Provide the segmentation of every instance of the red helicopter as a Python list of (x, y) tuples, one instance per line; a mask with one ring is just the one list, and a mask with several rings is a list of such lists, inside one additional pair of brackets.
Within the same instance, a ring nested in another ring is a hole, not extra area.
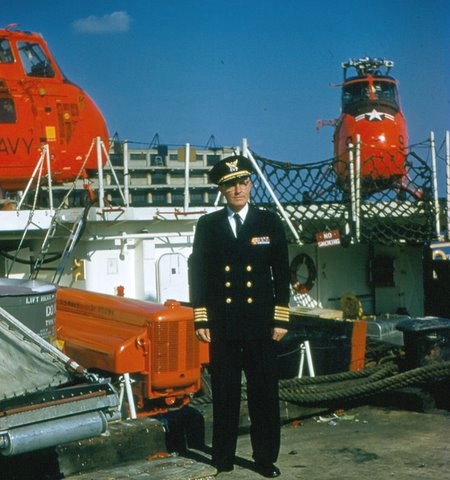
[[(98, 165), (96, 155), (87, 155), (94, 138), (100, 137), (108, 150), (108, 133), (105, 121), (100, 111), (91, 98), (79, 87), (67, 79), (60, 70), (41, 34), (14, 30), (15, 24), (0, 30), (0, 189), (5, 192), (22, 190), (29, 182), (41, 157), (44, 145), (48, 145), (52, 182), (59, 183), (72, 181), (79, 176), (86, 178), (91, 170), (97, 170)], [(43, 162), (42, 176), (47, 174), (47, 164)]]
[[(395, 63), (382, 59), (365, 57), (361, 59), (350, 60), (342, 64), (344, 79), (342, 87), (342, 108), (340, 117), (334, 123), (334, 166), (339, 186), (345, 191), (349, 191), (350, 160), (349, 145), (355, 145), (359, 134), (360, 146), (360, 174), (362, 191), (367, 194), (386, 189), (398, 183), (400, 189), (407, 174), (405, 162), (407, 154), (408, 140), (407, 125), (401, 109), (397, 81), (388, 74)], [(348, 76), (350, 68), (356, 70), (356, 76)], [(353, 149), (353, 163), (356, 158), (356, 153)]]

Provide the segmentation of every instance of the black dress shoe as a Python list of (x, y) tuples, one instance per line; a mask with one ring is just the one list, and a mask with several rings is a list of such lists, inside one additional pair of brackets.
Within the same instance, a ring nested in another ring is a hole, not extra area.
[(219, 464), (214, 464), (214, 465), (217, 470), (217, 472), (218, 474), (222, 472), (232, 472), (234, 467), (232, 463), (221, 463)]
[(278, 467), (277, 467), (273, 464), (267, 464), (255, 463), (255, 471), (261, 475), (267, 478), (274, 478), (279, 477), (281, 473)]

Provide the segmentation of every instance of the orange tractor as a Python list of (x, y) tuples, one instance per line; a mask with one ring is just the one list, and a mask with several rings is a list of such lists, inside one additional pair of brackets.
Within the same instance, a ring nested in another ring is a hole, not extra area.
[(57, 338), (66, 354), (76, 360), (86, 368), (107, 377), (120, 388), (120, 397), (129, 412), (124, 415), (130, 417), (154, 415), (186, 405), (201, 388), (201, 367), (208, 362), (208, 346), (197, 341), (194, 334), (193, 309), (174, 300), (169, 300), (162, 305), (144, 301), (68, 288), (59, 287), (57, 291), (56, 310), (56, 320)]

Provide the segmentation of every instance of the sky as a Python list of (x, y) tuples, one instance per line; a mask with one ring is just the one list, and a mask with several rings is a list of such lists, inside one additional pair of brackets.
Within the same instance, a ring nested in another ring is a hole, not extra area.
[(379, 0), (372, 2), (357, 0), (127, 0), (41, 0), (37, 2), (4, 0), (0, 12), (1, 28), (15, 22), (19, 29), (38, 32), (43, 35), (65, 75), (85, 90), (95, 101), (105, 116), (110, 134), (118, 133), (120, 139), (149, 144), (157, 133), (161, 143), (172, 145), (190, 144), (204, 146), (213, 134), (217, 146), (240, 145), (244, 137), (256, 153), (267, 158), (300, 164), (324, 160), (332, 157), (332, 126), (316, 130), (316, 121), (337, 118), (340, 112), (341, 63), (351, 58), (378, 57), (395, 61), (391, 74), (399, 80), (402, 105), (408, 124), (410, 144), (422, 142), (434, 131), (439, 153), (450, 124), (450, 0)]

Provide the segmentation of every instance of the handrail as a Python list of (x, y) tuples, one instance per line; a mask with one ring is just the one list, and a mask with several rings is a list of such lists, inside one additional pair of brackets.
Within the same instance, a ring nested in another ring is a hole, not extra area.
[(436, 154), (435, 145), (435, 140), (434, 133), (432, 130), (430, 133), (430, 143), (432, 166), (432, 171), (433, 189), (435, 208), (435, 212), (436, 238), (439, 239), (442, 237), (440, 229), (440, 214), (438, 189), (437, 178)]
[[(43, 150), (30, 178), (25, 189), (17, 206), (17, 210), (21, 210), (20, 209), (33, 183), (37, 173), (39, 172), (37, 186), (39, 186), (42, 175), (43, 164), (44, 160), (47, 156), (47, 153), (49, 148), (47, 144), (43, 146)], [(37, 193), (35, 193), (34, 207), (37, 197)], [(48, 175), (51, 176), (51, 173), (49, 169)], [(48, 168), (50, 168), (49, 161), (48, 163)], [(36, 188), (36, 192), (39, 190)]]
[(450, 131), (447, 130), (446, 133), (445, 144), (446, 142), (446, 184), (447, 218), (447, 239), (450, 240)]
[(284, 208), (279, 201), (270, 185), (261, 170), (248, 147), (247, 139), (243, 139), (243, 154), (249, 158), (253, 165), (257, 173), (269, 192), (269, 193), (277, 207), (287, 224), (298, 244), (302, 244), (300, 237), (298, 233), (287, 214)]
[(355, 230), (356, 242), (359, 242), (361, 238), (361, 145), (360, 136), (358, 133), (356, 136), (355, 151), (355, 210), (356, 208), (355, 217)]

